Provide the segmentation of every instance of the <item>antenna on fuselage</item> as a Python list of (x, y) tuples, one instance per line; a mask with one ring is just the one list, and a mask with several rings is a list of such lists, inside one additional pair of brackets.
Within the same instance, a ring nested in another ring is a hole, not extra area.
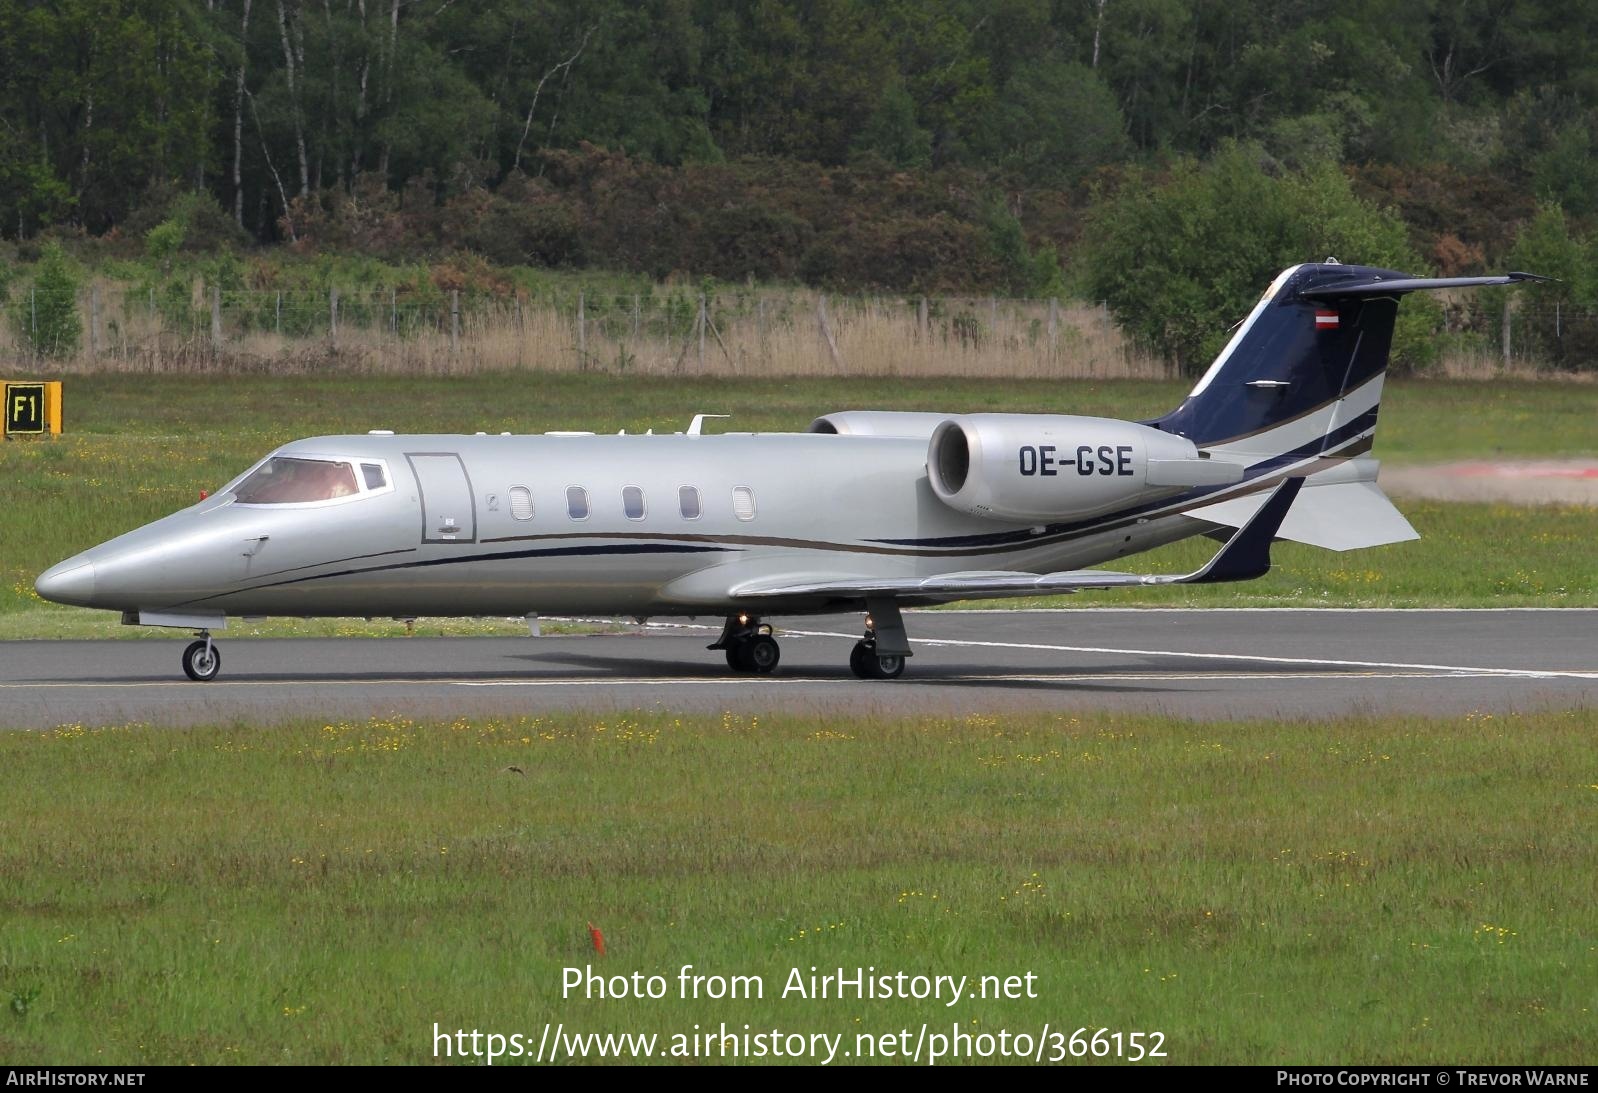
[(694, 416), (687, 430), (686, 435), (694, 436), (703, 435), (703, 424), (706, 419), (722, 419), (729, 418), (731, 414), (715, 414), (699, 413)]

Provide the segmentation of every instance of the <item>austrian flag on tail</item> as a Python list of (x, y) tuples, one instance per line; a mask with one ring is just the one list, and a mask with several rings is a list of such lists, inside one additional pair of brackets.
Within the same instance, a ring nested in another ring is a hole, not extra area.
[(1339, 326), (1339, 316), (1337, 312), (1332, 310), (1316, 310), (1315, 315), (1315, 325), (1317, 330), (1336, 330)]

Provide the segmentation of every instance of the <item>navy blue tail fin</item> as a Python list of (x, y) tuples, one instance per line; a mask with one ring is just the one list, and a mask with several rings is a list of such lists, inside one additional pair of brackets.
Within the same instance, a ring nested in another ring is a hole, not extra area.
[(1460, 278), (1419, 278), (1388, 270), (1332, 262), (1295, 266), (1280, 274), (1179, 408), (1151, 424), (1188, 438), (1201, 448), (1228, 448), (1277, 455), (1309, 448), (1309, 454), (1354, 454), (1351, 447), (1370, 446), (1400, 298), (1411, 291), (1502, 284), (1541, 279), (1529, 274)]

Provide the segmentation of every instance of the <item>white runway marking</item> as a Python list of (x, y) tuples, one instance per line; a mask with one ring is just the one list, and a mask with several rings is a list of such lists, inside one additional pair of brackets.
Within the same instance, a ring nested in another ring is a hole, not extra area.
[[(940, 638), (916, 638), (912, 644), (932, 646), (1010, 649), (1033, 651), (1182, 658), (1292, 665), (1310, 665), (1345, 668), (1403, 670), (1465, 676), (1541, 679), (1565, 678), (1598, 680), (1598, 670), (1568, 669), (1527, 669), (1419, 663), (1274, 656), (1253, 654), (1067, 645)], [(782, 629), (781, 636), (855, 638), (859, 635), (834, 632)], [(657, 624), (662, 626), (711, 630), (720, 628), (691, 624)]]
[[(1177, 670), (1172, 672), (1128, 673), (1026, 674), (975, 674), (905, 677), (897, 682), (902, 684), (959, 682), (980, 683), (1026, 682), (1056, 683), (1214, 681), (1345, 680), (1384, 680), (1452, 678), (1506, 678), (1497, 672), (1337, 672), (1233, 673)], [(471, 681), (456, 680), (438, 681), (449, 685), (471, 687), (521, 687), (634, 684), (708, 685), (813, 684), (835, 685), (841, 683), (875, 685), (876, 681), (862, 681), (838, 677), (741, 676), (704, 680), (690, 680), (678, 678), (617, 681), (580, 679)]]

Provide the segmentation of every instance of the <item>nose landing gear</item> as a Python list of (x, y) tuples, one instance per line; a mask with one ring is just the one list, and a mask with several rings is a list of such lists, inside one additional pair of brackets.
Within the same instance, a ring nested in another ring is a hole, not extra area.
[(205, 682), (213, 680), (219, 673), (221, 665), (220, 651), (214, 644), (209, 631), (202, 631), (200, 635), (202, 640), (196, 640), (186, 647), (182, 656), (183, 669), (188, 678), (197, 682)]

